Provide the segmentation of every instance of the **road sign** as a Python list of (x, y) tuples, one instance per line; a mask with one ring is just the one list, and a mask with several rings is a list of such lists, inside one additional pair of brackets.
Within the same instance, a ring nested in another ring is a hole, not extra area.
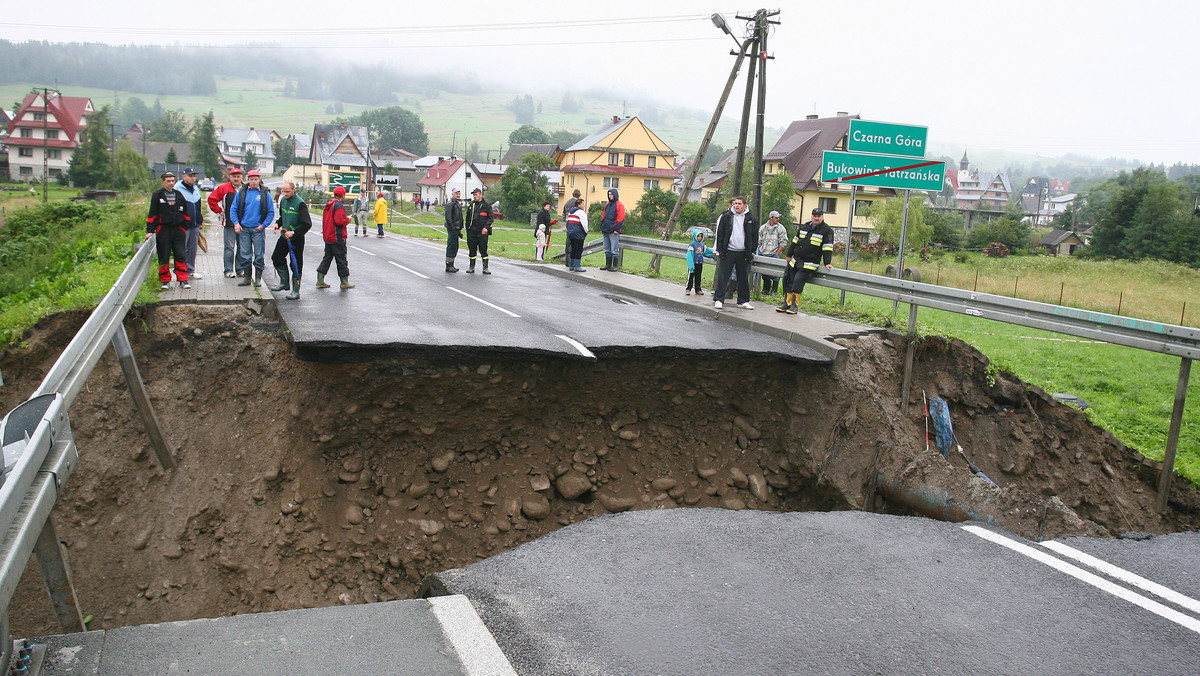
[(943, 190), (945, 175), (945, 163), (941, 161), (926, 161), (911, 158), (824, 150), (821, 168), (821, 181), (899, 189), (910, 189), (932, 191)]
[(846, 151), (908, 156), (908, 157), (924, 157), (926, 146), (927, 128), (922, 126), (903, 125), (856, 119), (851, 119), (846, 146)]

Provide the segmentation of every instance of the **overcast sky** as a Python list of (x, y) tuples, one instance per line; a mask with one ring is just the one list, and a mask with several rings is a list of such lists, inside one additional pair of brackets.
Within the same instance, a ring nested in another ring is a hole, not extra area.
[[(953, 0), (841, 1), (764, 4), (781, 12), (769, 40), (767, 124), (778, 128), (814, 112), (826, 117), (842, 110), (870, 119), (928, 126), (930, 143), (1006, 149), (1051, 157), (1069, 152), (1140, 159), (1144, 161), (1200, 163), (1200, 131), (1197, 126), (1200, 2), (1147, 0), (961, 2)], [(758, 9), (675, 0), (552, 3), (515, 0), (504, 2), (316, 2), (308, 0), (254, 4), (57, 0), (52, 6), (21, 2), (0, 16), (0, 39), (129, 43), (244, 44), (265, 41), (320, 47), (328, 60), (386, 60), (402, 68), (475, 73), (483, 83), (520, 93), (603, 87), (628, 90), (631, 97), (712, 110), (732, 64), (733, 40), (714, 28), (707, 15), (721, 12), (740, 37), (746, 24), (733, 18)], [(726, 112), (736, 114), (743, 90), (739, 87)], [(262, 18), (258, 30), (244, 31), (250, 15)]]

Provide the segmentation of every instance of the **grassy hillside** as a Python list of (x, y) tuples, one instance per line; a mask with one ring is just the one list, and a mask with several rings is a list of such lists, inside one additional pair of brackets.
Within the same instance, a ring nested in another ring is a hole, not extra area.
[[(213, 96), (166, 96), (80, 87), (63, 88), (64, 96), (89, 96), (97, 107), (136, 96), (151, 106), (157, 97), (164, 109), (182, 109), (189, 117), (212, 109), (218, 125), (272, 129), (284, 133), (294, 132), (311, 133), (313, 123), (328, 122), (339, 115), (326, 112), (332, 101), (288, 98), (283, 96), (284, 80), (260, 80), (223, 77), (217, 79), (217, 93)], [(399, 104), (417, 113), (424, 123), (430, 142), (430, 153), (449, 153), (453, 141), (459, 151), (477, 142), (484, 153), (506, 147), (509, 133), (520, 126), (506, 107), (519, 92), (497, 91), (463, 94), (432, 91), (425, 94), (398, 94)], [(623, 102), (597, 99), (573, 93), (581, 112), (565, 113), (560, 111), (560, 95), (534, 96), (535, 106), (541, 104), (543, 113), (535, 116), (534, 124), (548, 131), (563, 129), (578, 132), (591, 132), (614, 114), (621, 114)], [(673, 111), (659, 107), (660, 121), (646, 124), (679, 154), (691, 153), (698, 147), (712, 110)], [(730, 105), (713, 141), (727, 148), (735, 145), (737, 136), (736, 105)], [(0, 84), (0, 100), (8, 108), (13, 101), (20, 101), (34, 84)], [(768, 151), (783, 131), (767, 129), (765, 145)], [(362, 105), (344, 104), (342, 115), (354, 115), (365, 109)], [(709, 97), (699, 96), (700, 101), (711, 97), (714, 106), (720, 91), (713, 90)], [(630, 106), (627, 114), (636, 115), (641, 109)]]

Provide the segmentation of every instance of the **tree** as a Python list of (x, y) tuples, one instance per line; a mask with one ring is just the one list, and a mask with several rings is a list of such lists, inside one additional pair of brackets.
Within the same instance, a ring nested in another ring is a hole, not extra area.
[(526, 124), (519, 127), (510, 133), (508, 137), (508, 142), (510, 145), (521, 144), (547, 144), (551, 142), (550, 136), (543, 130), (534, 126)]
[(1150, 185), (1165, 182), (1165, 174), (1145, 168), (1137, 168), (1130, 174), (1123, 172), (1114, 180), (1116, 189), (1107, 203), (1102, 208), (1093, 231), (1093, 243), (1096, 255), (1120, 257), (1128, 253), (1123, 243), (1129, 227), (1134, 224), (1136, 212)]
[(645, 226), (651, 226), (656, 222), (665, 223), (668, 219), (678, 198), (672, 191), (665, 191), (656, 186), (650, 190), (644, 192), (634, 209), (631, 220), (627, 217), (627, 221)]
[(258, 160), (257, 156), (252, 149), (247, 149), (244, 156), (245, 168), (246, 172), (257, 168)]
[(947, 210), (938, 210), (930, 209), (926, 216), (926, 220), (933, 227), (932, 242), (940, 244), (948, 248), (959, 248), (962, 242), (963, 232), (963, 216), (958, 212)]
[(571, 147), (587, 136), (586, 134), (568, 131), (569, 130), (557, 130), (550, 133), (550, 142), (558, 145), (564, 149)]
[(1124, 257), (1135, 259), (1150, 257), (1179, 262), (1192, 258), (1188, 253), (1172, 250), (1169, 234), (1174, 232), (1184, 220), (1184, 204), (1181, 199), (1178, 187), (1174, 184), (1162, 183), (1149, 186), (1139, 203), (1132, 222), (1122, 243)]
[(710, 142), (703, 157), (700, 161), (700, 168), (703, 169), (711, 167), (723, 156), (726, 151), (720, 144)]
[(165, 161), (166, 164), (175, 164), (179, 163), (177, 155), (175, 150), (172, 146), (168, 151)]
[(532, 124), (534, 120), (534, 105), (532, 96), (527, 94), (523, 97), (517, 96), (508, 104), (507, 108), (514, 113), (515, 121), (519, 124)]
[(576, 100), (572, 98), (569, 92), (568, 93), (564, 93), (562, 101), (560, 105), (560, 112), (567, 113), (575, 113), (580, 111), (579, 103)]
[(284, 136), (273, 143), (272, 147), (275, 158), (276, 171), (281, 173), (297, 161), (294, 154), (295, 145), (291, 138)]
[(509, 216), (511, 220), (521, 221), (540, 210), (542, 202), (551, 198), (548, 186), (548, 180), (542, 172), (555, 166), (551, 160), (538, 153), (527, 153), (507, 168), (499, 183), (501, 207), (503, 212)]
[(364, 111), (358, 115), (345, 118), (338, 118), (333, 122), (354, 125), (367, 126), (372, 149), (401, 148), (420, 156), (428, 153), (428, 138), (423, 123), (417, 114), (398, 106), (388, 106)]
[(67, 174), (70, 181), (77, 187), (91, 188), (111, 183), (110, 171), (112, 159), (109, 154), (109, 107), (104, 106), (88, 116), (87, 123), (81, 132), (81, 141), (72, 156)]
[(1011, 251), (1028, 251), (1032, 244), (1031, 239), (1032, 229), (1029, 223), (1018, 220), (1005, 216), (972, 229), (968, 239), (968, 247), (982, 249), (994, 242), (999, 242), (1003, 244)]
[(688, 202), (683, 205), (679, 220), (680, 229), (684, 232), (690, 232), (691, 227), (700, 226), (709, 226), (713, 220), (711, 211), (701, 202)]
[(195, 116), (188, 142), (193, 163), (204, 168), (205, 174), (215, 179), (220, 177), (222, 165), (213, 111), (209, 110), (206, 114)]
[[(864, 214), (873, 220), (876, 231), (879, 235), (880, 241), (898, 246), (902, 226), (904, 206), (904, 198), (896, 198), (881, 203), (876, 201)], [(927, 222), (928, 209), (925, 203), (924, 193), (916, 193), (910, 197), (905, 236), (905, 247), (910, 250), (923, 248), (932, 240), (933, 226)]]
[(152, 187), (153, 179), (148, 168), (148, 161), (126, 140), (122, 140), (116, 149), (114, 163), (114, 188), (125, 191), (146, 191)]
[(188, 121), (181, 110), (168, 110), (160, 117), (151, 122), (147, 136), (148, 140), (176, 143), (186, 142), (188, 135)]
[(794, 179), (793, 175), (786, 171), (782, 171), (769, 178), (763, 185), (763, 202), (760, 212), (762, 223), (767, 221), (766, 215), (773, 211), (779, 211), (781, 221), (784, 225), (794, 223), (793, 206), (793, 197), (795, 196)]

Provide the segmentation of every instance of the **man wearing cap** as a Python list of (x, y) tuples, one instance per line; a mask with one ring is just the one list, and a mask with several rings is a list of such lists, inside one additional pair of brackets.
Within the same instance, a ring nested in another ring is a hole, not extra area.
[(260, 286), (264, 267), (265, 229), (274, 220), (275, 212), (269, 189), (261, 185), (261, 176), (258, 170), (251, 170), (246, 174), (247, 185), (239, 190), (230, 207), (230, 218), (239, 237), (240, 255), (239, 265), (244, 271), (244, 279), (237, 286), (248, 286), (253, 282), (255, 287)]
[(455, 273), (459, 270), (454, 264), (459, 247), (459, 240), (463, 237), (462, 232), (464, 223), (461, 201), (461, 193), (459, 189), (453, 189), (451, 198), (447, 202), (444, 208), (444, 219), (447, 232), (446, 273)]
[[(235, 276), (235, 265), (240, 256), (238, 249), (238, 238), (229, 215), (229, 205), (242, 185), (243, 174), (240, 168), (234, 167), (229, 170), (230, 181), (224, 183), (211, 192), (208, 198), (209, 210), (223, 218), (224, 276), (231, 279)], [(237, 276), (241, 275), (241, 269), (237, 267)]]
[(323, 212), (323, 224), (324, 256), (317, 268), (317, 288), (331, 288), (324, 278), (332, 262), (336, 261), (337, 271), (341, 281), (340, 289), (350, 289), (355, 287), (349, 281), (347, 254), (347, 235), (346, 226), (352, 221), (347, 215), (342, 201), (346, 193), (345, 187), (337, 186), (333, 192), (334, 198), (326, 203)]
[(748, 310), (754, 309), (749, 302), (749, 268), (757, 247), (758, 225), (753, 215), (747, 211), (745, 197), (737, 196), (731, 200), (731, 208), (719, 218), (715, 236), (715, 255), (718, 259), (718, 269), (714, 287), (714, 308), (723, 309), (723, 300), (731, 271), (736, 271), (738, 307)]
[(378, 192), (373, 212), (374, 222), (377, 228), (377, 237), (381, 238), (384, 237), (384, 227), (388, 222), (388, 206), (383, 192)]
[(184, 195), (189, 218), (187, 229), (185, 247), (185, 255), (188, 266), (190, 278), (201, 279), (202, 275), (196, 271), (195, 262), (197, 254), (199, 237), (203, 223), (203, 217), (201, 204), (202, 194), (196, 184), (197, 178), (197, 171), (192, 167), (184, 167), (182, 179), (176, 186), (176, 190)]
[(147, 226), (146, 240), (155, 237), (159, 266), (159, 277), (163, 291), (169, 289), (171, 278), (169, 259), (174, 256), (175, 275), (180, 287), (184, 289), (190, 288), (188, 264), (186, 260), (185, 249), (187, 226), (189, 219), (185, 197), (175, 188), (176, 176), (170, 171), (161, 174), (162, 187), (151, 196), (148, 216), (146, 220)]
[(483, 200), (482, 189), (476, 188), (472, 192), (473, 201), (469, 204), (465, 217), (465, 224), (467, 232), (466, 240), (468, 245), (469, 261), (468, 273), (474, 273), (477, 251), (482, 261), (482, 273), (490, 276), (487, 246), (493, 220), (491, 204)]
[(817, 208), (812, 210), (812, 220), (799, 226), (797, 233), (792, 239), (786, 253), (791, 279), (784, 290), (786, 294), (783, 304), (775, 309), (779, 312), (796, 315), (798, 298), (802, 295), (806, 280), (816, 273), (822, 263), (827, 271), (832, 268), (832, 260), (834, 237), (832, 230), (823, 220), (823, 209)]
[[(786, 227), (780, 223), (781, 214), (777, 211), (770, 211), (768, 222), (762, 225), (759, 230), (759, 238), (758, 255), (764, 257), (779, 258), (789, 242)], [(763, 294), (773, 294), (777, 292), (779, 284), (779, 277), (763, 275)]]

